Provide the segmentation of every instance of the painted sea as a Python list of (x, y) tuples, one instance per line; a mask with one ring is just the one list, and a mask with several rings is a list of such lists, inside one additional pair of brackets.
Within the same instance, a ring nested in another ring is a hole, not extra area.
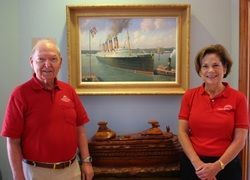
[[(124, 82), (128, 81), (132, 82), (137, 81), (168, 81), (172, 82), (176, 80), (176, 75), (163, 75), (152, 72), (146, 72), (127, 69), (112, 66), (101, 62), (97, 60), (95, 54), (92, 54), (82, 53), (81, 61), (82, 73), (82, 81), (84, 82), (88, 81), (89, 82)], [(163, 53), (155, 53), (153, 59), (154, 57), (154, 69), (156, 69), (160, 66), (166, 66), (170, 64), (173, 69), (176, 70), (176, 55), (172, 56), (171, 61), (172, 62), (169, 62), (170, 52), (165, 52)]]

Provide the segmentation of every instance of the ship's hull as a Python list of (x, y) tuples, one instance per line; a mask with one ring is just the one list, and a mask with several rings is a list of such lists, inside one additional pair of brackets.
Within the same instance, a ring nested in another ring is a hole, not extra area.
[(112, 130), (107, 127), (107, 122), (102, 121), (98, 123), (99, 127), (97, 131), (94, 135), (89, 142), (89, 147), (90, 153), (93, 158), (93, 165), (99, 167), (133, 167), (137, 166), (141, 167), (156, 166), (166, 166), (170, 164), (176, 164), (179, 160), (179, 156), (182, 151), (181, 146), (178, 140), (177, 136), (170, 132), (170, 128), (167, 126), (166, 131), (162, 131), (159, 127), (159, 123), (156, 121), (152, 121), (148, 122), (152, 125), (152, 127), (143, 131), (134, 134), (118, 135)]
[(89, 144), (90, 151), (93, 157), (93, 165), (98, 166), (124, 167), (137, 166), (153, 166), (166, 165), (173, 164), (179, 161), (179, 157), (181, 150), (180, 144), (178, 142), (177, 137), (174, 137), (170, 139), (163, 139), (141, 140), (132, 140), (124, 141), (114, 140), (103, 142), (93, 143), (93, 142)]
[(152, 73), (154, 66), (154, 62), (153, 55), (149, 54), (144, 55), (144, 54), (139, 55), (125, 56), (114, 56), (102, 54), (100, 55), (97, 54), (96, 57), (101, 63), (104, 63), (114, 67), (117, 67), (127, 69), (145, 71), (151, 71)]

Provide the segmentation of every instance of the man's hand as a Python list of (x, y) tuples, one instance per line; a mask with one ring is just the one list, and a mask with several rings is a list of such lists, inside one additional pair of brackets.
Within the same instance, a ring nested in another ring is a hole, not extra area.
[(82, 179), (83, 180), (92, 180), (94, 176), (94, 173), (93, 168), (91, 163), (84, 163), (81, 165)]

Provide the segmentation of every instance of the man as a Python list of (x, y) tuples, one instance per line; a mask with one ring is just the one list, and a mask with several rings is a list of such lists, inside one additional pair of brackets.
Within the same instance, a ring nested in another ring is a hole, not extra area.
[[(40, 40), (33, 48), (30, 59), (30, 65), (34, 72), (33, 76), (30, 80), (16, 88), (13, 92), (8, 103), (4, 119), (1, 135), (7, 137), (7, 146), (8, 156), (14, 180), (28, 180), (32, 179), (45, 180), (60, 180), (75, 179), (80, 180), (82, 170), (82, 179), (91, 180), (94, 175), (88, 148), (88, 143), (84, 126), (89, 120), (87, 114), (73, 88), (67, 84), (60, 81), (56, 78), (62, 63), (60, 51), (56, 44), (49, 40)], [(82, 157), (82, 164), (80, 169), (76, 159), (77, 149)]]

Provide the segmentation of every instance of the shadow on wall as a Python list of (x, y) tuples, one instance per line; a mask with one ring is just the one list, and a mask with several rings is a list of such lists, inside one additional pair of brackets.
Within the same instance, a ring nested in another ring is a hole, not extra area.
[(2, 180), (2, 174), (0, 169), (0, 180)]

